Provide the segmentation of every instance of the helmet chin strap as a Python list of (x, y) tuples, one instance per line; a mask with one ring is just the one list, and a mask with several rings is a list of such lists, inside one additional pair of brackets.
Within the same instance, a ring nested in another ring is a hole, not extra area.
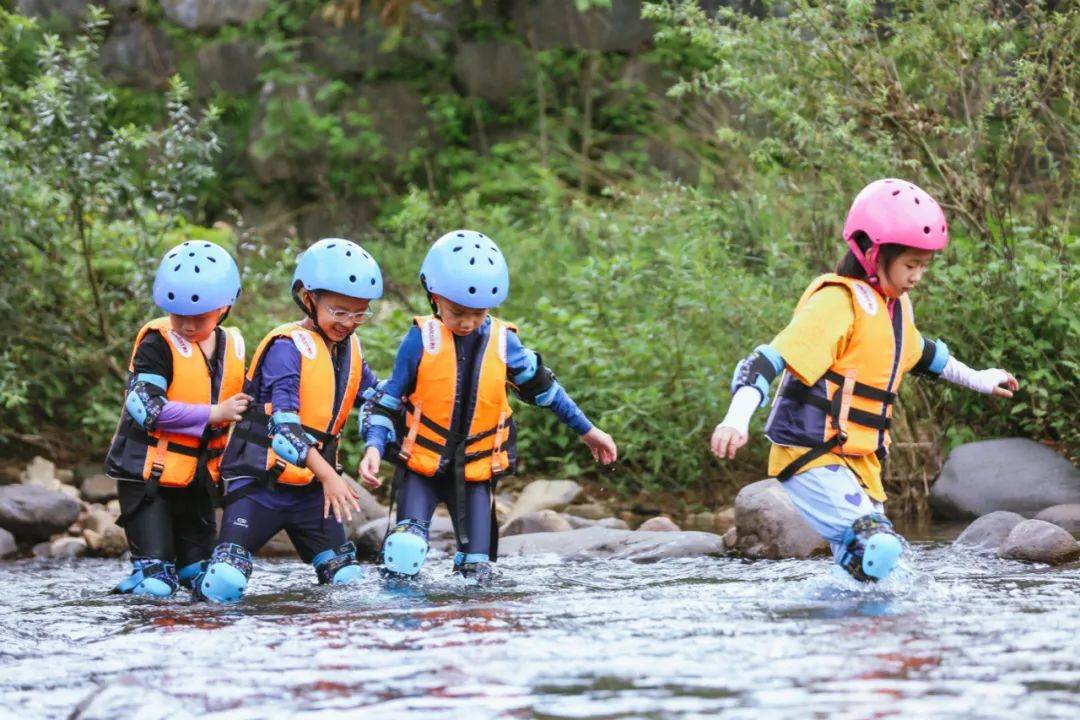
[(322, 329), (318, 322), (317, 313), (315, 309), (304, 302), (298, 291), (300, 283), (298, 282), (292, 289), (291, 294), (294, 301), (297, 305), (311, 321), (314, 329), (329, 347), (335, 344)]

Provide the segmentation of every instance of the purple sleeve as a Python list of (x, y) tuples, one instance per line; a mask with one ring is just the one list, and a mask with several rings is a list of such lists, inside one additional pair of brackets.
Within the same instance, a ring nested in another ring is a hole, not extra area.
[(373, 371), (365, 360), (363, 363), (362, 370), (361, 380), (355, 400), (355, 406), (360, 407), (366, 399), (364, 396), (365, 391), (376, 387), (379, 381), (377, 374)]
[(301, 358), (299, 352), (290, 338), (280, 338), (271, 343), (260, 369), (264, 397), (269, 396), (273, 412), (298, 412), (300, 407), (300, 376)]
[(196, 404), (173, 401), (167, 401), (155, 423), (155, 429), (195, 437), (201, 437), (210, 418), (211, 406), (207, 404)]

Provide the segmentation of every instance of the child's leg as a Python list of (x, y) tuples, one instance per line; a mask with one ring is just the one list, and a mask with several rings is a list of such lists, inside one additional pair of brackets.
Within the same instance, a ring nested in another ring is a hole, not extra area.
[(115, 592), (167, 597), (175, 591), (178, 585), (176, 573), (173, 519), (169, 501), (169, 489), (159, 489), (153, 498), (145, 497), (145, 484), (141, 481), (119, 480), (118, 487), (122, 521), (130, 548), (133, 572), (116, 586)]
[(469, 540), (462, 549), (465, 554), (461, 561), (465, 564), (470, 564), (480, 562), (489, 562), (491, 551), (492, 522), (491, 511), (491, 482), (471, 482), (466, 484), (466, 500), (468, 512), (467, 519)]
[(403, 476), (397, 495), (397, 524), (384, 542), (383, 553), (384, 566), (392, 572), (413, 576), (419, 572), (426, 558), (429, 547), (427, 538), (431, 520), (439, 500), (436, 485), (437, 480), (406, 471)]
[(199, 591), (204, 598), (213, 602), (234, 602), (239, 600), (245, 591), (252, 571), (253, 554), (283, 527), (282, 513), (257, 503), (251, 494), (226, 504), (217, 545), (214, 549), (205, 575), (199, 586)]
[(213, 502), (204, 485), (193, 485), (184, 489), (185, 499), (181, 506), (177, 508), (173, 518), (177, 568), (180, 583), (190, 589), (200, 584), (209, 565), (209, 559), (216, 544), (217, 532)]
[(340, 584), (359, 579), (363, 572), (356, 559), (356, 549), (354, 544), (348, 540), (344, 526), (332, 516), (324, 518), (324, 495), (321, 491), (306, 493), (297, 496), (295, 506), (287, 512), (284, 528), (302, 560), (313, 565), (320, 584)]
[[(877, 579), (885, 577), (895, 565), (902, 547), (896, 534), (885, 516), (882, 504), (869, 498), (852, 472), (843, 465), (831, 465), (812, 469), (796, 475), (782, 485), (796, 507), (816, 532), (829, 542), (836, 562), (841, 565), (859, 579), (863, 581), (861, 563), (864, 551), (868, 548), (880, 554)], [(896, 539), (880, 538), (874, 542), (875, 533), (890, 535)]]

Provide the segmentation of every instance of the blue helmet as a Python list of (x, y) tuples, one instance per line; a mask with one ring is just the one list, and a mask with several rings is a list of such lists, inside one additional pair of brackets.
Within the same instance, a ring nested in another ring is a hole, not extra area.
[(420, 279), (427, 292), (439, 295), (462, 306), (476, 309), (497, 307), (507, 298), (509, 290), (509, 271), (504, 257), (494, 242), (482, 233), (468, 230), (456, 230), (442, 236), (430, 248), (421, 267)]
[(356, 243), (349, 240), (337, 238), (326, 238), (318, 241), (301, 254), (293, 278), (293, 288), (295, 292), (298, 284), (308, 291), (328, 291), (359, 299), (374, 300), (381, 297), (383, 290), (382, 274), (376, 261)]
[(212, 242), (200, 240), (189, 240), (175, 247), (166, 254), (157, 270), (153, 287), (153, 300), (165, 312), (181, 315), (198, 315), (231, 305), (236, 301), (241, 289), (240, 276), (236, 263), (227, 251)]
[(898, 564), (904, 546), (902, 537), (895, 532), (890, 521), (881, 514), (873, 513), (857, 519), (846, 532), (842, 541), (845, 551), (836, 559), (855, 579), (866, 582), (874, 582), (887, 578)]

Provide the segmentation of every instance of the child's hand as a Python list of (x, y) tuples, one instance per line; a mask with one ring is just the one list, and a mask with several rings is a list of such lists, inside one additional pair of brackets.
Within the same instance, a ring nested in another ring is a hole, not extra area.
[(994, 396), (1009, 398), (1013, 397), (1013, 393), (1019, 388), (1018, 382), (1014, 376), (1006, 371), (999, 370), (1006, 378), (998, 382), (990, 392)]
[(594, 459), (605, 465), (612, 463), (617, 459), (617, 447), (610, 435), (595, 426), (582, 436), (583, 442), (589, 447)]
[(712, 452), (720, 459), (733, 459), (739, 449), (746, 445), (748, 441), (748, 435), (728, 425), (719, 424), (714, 430), (710, 444)]
[(231, 423), (240, 421), (243, 413), (247, 411), (249, 404), (253, 399), (252, 397), (243, 393), (238, 393), (223, 401), (211, 406), (209, 424)]
[(324, 519), (328, 518), (332, 508), (335, 519), (339, 522), (344, 522), (352, 519), (352, 514), (350, 510), (350, 506), (358, 512), (361, 510), (358, 500), (359, 494), (358, 490), (347, 482), (334, 471), (321, 479), (324, 493)]
[(377, 475), (381, 462), (381, 456), (377, 448), (373, 447), (368, 447), (359, 465), (358, 471), (364, 486), (370, 489), (374, 489), (380, 487), (382, 483), (380, 479)]

